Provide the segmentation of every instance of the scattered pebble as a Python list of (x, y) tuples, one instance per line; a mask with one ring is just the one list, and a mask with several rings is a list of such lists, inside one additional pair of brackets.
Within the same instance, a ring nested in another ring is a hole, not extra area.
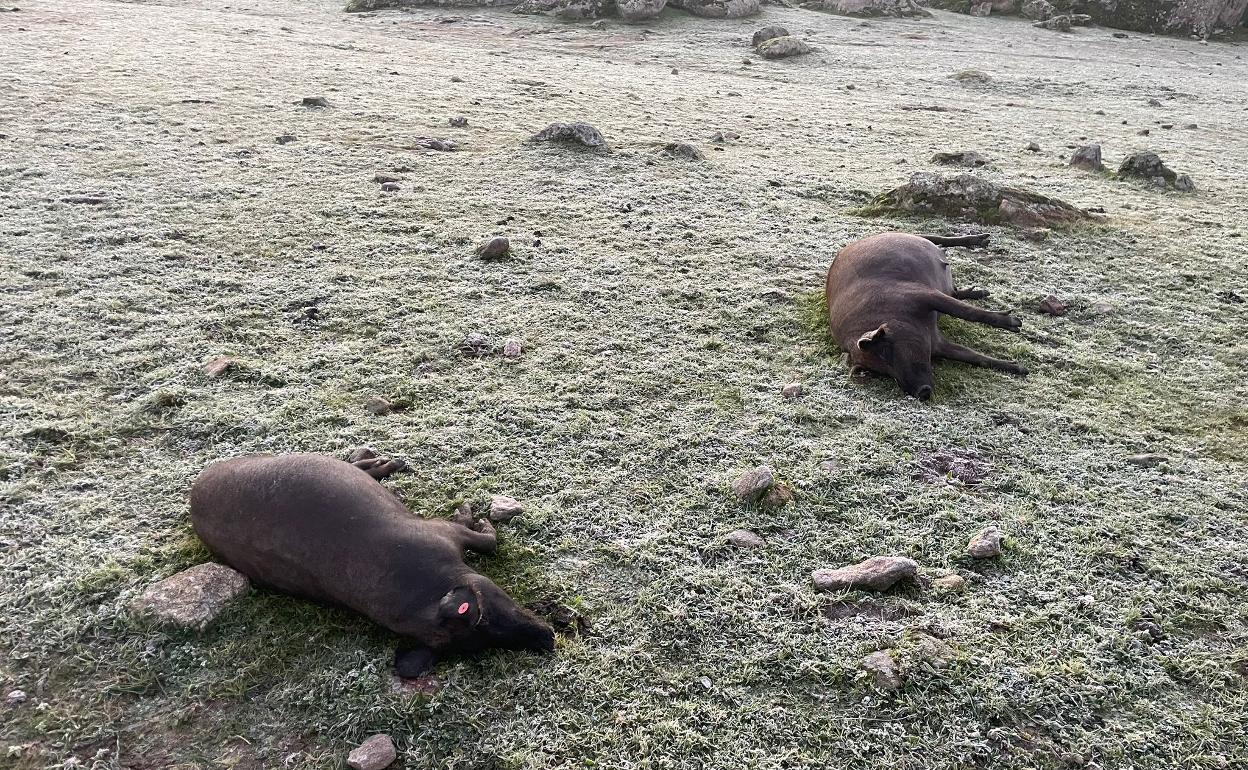
[(453, 74), (450, 78), (450, 82), (457, 83), (465, 82), (462, 77)]
[(838, 591), (854, 589), (877, 591), (885, 591), (902, 580), (913, 580), (917, 574), (918, 563), (909, 558), (892, 556), (876, 556), (854, 565), (847, 566), (836, 569), (819, 569), (811, 574), (816, 589), (824, 591)]
[(873, 684), (877, 687), (884, 690), (894, 690), (899, 689), (902, 683), (895, 660), (889, 651), (883, 650), (865, 656), (861, 662), (862, 669), (872, 676)]
[(1026, 146), (1026, 150), (1032, 152), (1041, 152), (1041, 147), (1038, 143), (1033, 141)]
[(940, 152), (932, 156), (931, 162), (943, 165), (948, 165), (970, 167), (981, 167), (989, 165), (989, 160), (978, 152), (970, 151), (963, 151), (959, 152)]
[(607, 142), (599, 130), (586, 122), (573, 122), (571, 123), (553, 123), (543, 130), (532, 137), (530, 141), (557, 143), (568, 145), (577, 145), (596, 150), (609, 150)]
[(11, 708), (19, 705), (23, 703), (27, 700), (27, 693), (20, 689), (14, 689), (7, 694), (5, 700), (5, 705)]
[(732, 492), (743, 502), (755, 502), (761, 499), (771, 488), (775, 481), (774, 471), (768, 466), (762, 465), (747, 471), (734, 481), (732, 485)]
[(967, 554), (971, 557), (977, 559), (987, 559), (999, 557), (1003, 553), (1002, 543), (1004, 536), (997, 527), (991, 525), (984, 528), (969, 541), (967, 548)]
[(280, 145), (285, 145), (296, 141), (297, 137), (291, 134), (284, 134), (276, 137), (275, 142)]
[(1142, 453), (1128, 456), (1125, 460), (1130, 464), (1138, 467), (1147, 468), (1155, 467), (1169, 460), (1168, 456), (1154, 453)]
[(390, 736), (383, 734), (379, 734), (370, 737), (355, 749), (350, 752), (347, 759), (347, 765), (355, 770), (382, 770), (392, 764), (397, 759), (397, 751)]
[(160, 623), (186, 629), (201, 631), (224, 610), (229, 603), (247, 592), (251, 586), (246, 576), (226, 566), (214, 563), (205, 563), (190, 568), (150, 585), (130, 605), (130, 611), (137, 616), (149, 618)]
[(992, 78), (988, 74), (976, 69), (965, 69), (950, 75), (951, 78), (963, 83), (987, 84), (992, 82)]
[(393, 411), (393, 404), (388, 400), (380, 396), (370, 396), (365, 402), (365, 408), (371, 413), (376, 416), (383, 416), (389, 414)]
[(1117, 175), (1119, 179), (1135, 179), (1149, 182), (1159, 187), (1166, 187), (1182, 192), (1190, 192), (1195, 190), (1195, 186), (1190, 177), (1185, 174), (1178, 174), (1166, 166), (1162, 160), (1155, 152), (1140, 152), (1128, 156), (1121, 165)]
[(507, 340), (504, 344), (502, 353), (504, 357), (515, 359), (521, 357), (523, 350), (521, 343), (517, 340), (513, 338)]
[(740, 138), (740, 134), (732, 131), (717, 131), (710, 137), (709, 141), (716, 144), (725, 144)]
[(943, 448), (922, 455), (917, 462), (918, 470), (914, 475), (915, 479), (931, 483), (972, 486), (980, 483), (991, 471), (991, 465), (976, 449)]
[(490, 340), (483, 334), (475, 332), (467, 335), (458, 347), (459, 351), (465, 356), (470, 357), (482, 357), (490, 353), (492, 346)]
[(488, 260), (493, 259), (500, 259), (510, 255), (510, 243), (508, 238), (500, 236), (496, 236), (491, 238), (478, 246), (475, 251), (476, 254), (479, 258)]
[(1054, 295), (1049, 295), (1039, 302), (1039, 311), (1045, 314), (1057, 317), (1066, 315), (1068, 311), (1067, 306), (1059, 299)]
[(332, 106), (326, 98), (322, 96), (317, 96), (315, 97), (304, 97), (301, 101), (301, 106), (312, 108), (328, 108)]
[(378, 184), (393, 183), (401, 181), (400, 176), (389, 174), (379, 172), (375, 174), (373, 181)]
[(731, 532), (727, 535), (727, 539), (730, 544), (738, 548), (747, 549), (760, 549), (766, 547), (766, 541), (760, 536), (754, 532), (747, 530), (739, 529)]
[(949, 592), (960, 592), (966, 587), (966, 580), (960, 575), (954, 573), (937, 578), (932, 581), (932, 585), (940, 591)]
[(803, 392), (803, 385), (799, 382), (794, 382), (784, 385), (781, 392), (783, 397), (792, 399), (801, 396)]
[(782, 508), (793, 500), (793, 494), (788, 485), (782, 482), (776, 482), (767, 492), (763, 497), (761, 501), (762, 506), (767, 509), (776, 510)]
[(109, 198), (101, 194), (77, 194), (73, 195), (60, 196), (59, 201), (63, 203), (86, 205), (104, 205), (109, 202)]
[(786, 36), (768, 39), (757, 46), (757, 52), (766, 59), (778, 59), (807, 54), (814, 49), (803, 41), (795, 37)]
[(401, 190), (401, 186), (395, 182), (386, 182), (382, 183), (380, 189), (384, 192), (396, 192)]
[(469, 123), (467, 118), (462, 116), (459, 116), (450, 118), (449, 123), (450, 126), (458, 128), (462, 128), (467, 127)]
[(756, 47), (768, 40), (783, 37), (788, 37), (790, 34), (786, 28), (780, 26), (772, 25), (760, 29), (753, 34), (751, 41), (751, 46)]
[(1102, 160), (1102, 153), (1100, 145), (1093, 144), (1078, 148), (1072, 155), (1069, 162), (1070, 166), (1084, 170), (1091, 171), (1103, 171), (1105, 167)]
[(704, 160), (705, 156), (700, 150), (691, 144), (682, 142), (666, 144), (662, 151), (669, 156), (675, 158), (680, 158), (688, 160)]
[(502, 495), (493, 495), (488, 514), (490, 520), (497, 523), (507, 523), (524, 512), (523, 505), (513, 498)]
[(218, 379), (233, 371), (235, 371), (240, 368), (239, 362), (235, 359), (227, 356), (221, 356), (213, 359), (203, 366), (203, 371), (205, 375), (211, 379)]

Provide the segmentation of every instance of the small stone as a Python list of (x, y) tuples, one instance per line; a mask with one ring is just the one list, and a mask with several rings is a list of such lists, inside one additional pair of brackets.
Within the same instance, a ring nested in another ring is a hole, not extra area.
[(5, 705), (11, 708), (19, 705), (23, 703), (27, 700), (27, 693), (20, 689), (14, 689), (7, 694), (5, 700)]
[(579, 145), (586, 148), (597, 150), (609, 150), (606, 140), (599, 130), (587, 123), (580, 122), (570, 123), (553, 123), (531, 138), (531, 142), (539, 142), (558, 143), (568, 145)]
[(1143, 468), (1148, 468), (1155, 467), (1170, 460), (1164, 455), (1153, 453), (1143, 453), (1128, 456), (1125, 461), (1132, 465)]
[(901, 580), (911, 580), (917, 575), (918, 565), (914, 560), (905, 557), (885, 556), (876, 556), (857, 564), (835, 569), (820, 569), (811, 574), (816, 589), (824, 591), (838, 591), (854, 589), (877, 591), (886, 591)]
[(488, 354), (491, 350), (492, 346), (488, 337), (480, 333), (475, 332), (467, 335), (458, 347), (459, 351), (465, 356), (472, 357), (482, 357)]
[(393, 411), (393, 404), (388, 400), (380, 396), (371, 396), (365, 402), (366, 409), (375, 416), (381, 416), (389, 414)]
[(950, 77), (962, 83), (972, 83), (984, 85), (992, 82), (992, 78), (988, 74), (976, 69), (965, 69), (951, 75)]
[(988, 159), (979, 153), (972, 151), (962, 151), (960, 152), (945, 152), (937, 153), (931, 158), (931, 162), (943, 165), (951, 165), (969, 167), (981, 167), (989, 165)]
[(218, 379), (239, 368), (239, 363), (237, 360), (227, 356), (221, 356), (213, 359), (203, 366), (203, 370), (204, 374), (211, 379)]
[(390, 736), (382, 733), (369, 738), (348, 754), (347, 765), (355, 770), (381, 770), (392, 764), (397, 757), (397, 751)]
[(1197, 123), (1189, 123), (1184, 126), (1184, 129), (1193, 130), (1200, 128)]
[(381, 191), (386, 192), (395, 192), (400, 191), (401, 187), (398, 183), (392, 182), (387, 182), (382, 184), (381, 185)]
[(977, 559), (984, 559), (995, 558), (1003, 554), (1002, 543), (1004, 536), (996, 526), (988, 526), (971, 539), (967, 547), (967, 554), (971, 557)]
[(966, 580), (960, 575), (954, 573), (937, 578), (932, 581), (932, 585), (939, 590), (945, 592), (960, 592), (966, 587)]
[(1148, 101), (1148, 106), (1159, 107), (1163, 106), (1159, 100), (1155, 98), (1150, 98)]
[(1078, 148), (1072, 155), (1068, 164), (1073, 167), (1089, 171), (1103, 171), (1105, 167), (1102, 160), (1102, 153), (1100, 145), (1093, 144)]
[(886, 650), (882, 650), (864, 657), (861, 662), (861, 668), (872, 676), (873, 684), (877, 687), (884, 690), (894, 690), (899, 688), (902, 684), (896, 663), (890, 652)]
[(523, 350), (522, 344), (517, 340), (513, 338), (507, 340), (504, 344), (502, 353), (504, 357), (514, 359), (521, 357)]
[(704, 160), (705, 156), (699, 149), (688, 143), (679, 142), (667, 144), (663, 149), (665, 153), (675, 158), (682, 158), (688, 160)]
[(740, 134), (733, 131), (717, 131), (710, 137), (709, 141), (716, 144), (725, 144), (740, 138)]
[(295, 135), (289, 134), (284, 134), (276, 137), (275, 142), (280, 145), (285, 145), (293, 142), (297, 139)]
[(1066, 315), (1068, 311), (1067, 306), (1059, 299), (1054, 295), (1049, 295), (1039, 303), (1039, 311), (1045, 314), (1058, 317)]
[(1136, 135), (1144, 136), (1148, 136), (1152, 133), (1150, 129), (1145, 128), (1138, 131)]
[(788, 485), (782, 482), (776, 482), (767, 492), (763, 497), (760, 504), (765, 508), (771, 510), (777, 510), (783, 507), (793, 500), (793, 493)]
[(324, 96), (318, 96), (314, 97), (304, 97), (301, 102), (301, 105), (305, 107), (316, 108), (327, 108), (332, 107), (330, 103)]
[(201, 631), (222, 612), (226, 605), (246, 593), (250, 587), (247, 577), (226, 566), (214, 563), (205, 563), (175, 574), (148, 587), (130, 606), (131, 612), (138, 616), (148, 617), (160, 623), (193, 630)]
[(1071, 16), (1063, 14), (1054, 16), (1042, 21), (1033, 22), (1034, 27), (1042, 28), (1062, 32), (1072, 32), (1073, 21)]
[(786, 398), (796, 398), (802, 395), (803, 391), (803, 385), (799, 382), (793, 382), (783, 386), (782, 391), (782, 396)]
[(1049, 228), (1025, 228), (1020, 233), (1021, 237), (1027, 240), (1035, 242), (1041, 242), (1046, 241), (1052, 236), (1052, 230)]
[(507, 523), (524, 511), (523, 505), (513, 498), (501, 495), (492, 495), (488, 516), (491, 521), (499, 523)]
[(732, 492), (743, 502), (755, 502), (761, 499), (771, 488), (775, 481), (774, 472), (769, 466), (763, 465), (747, 471), (732, 484)]
[(468, 126), (468, 118), (461, 116), (450, 118), (449, 123), (450, 127), (463, 128)]
[(786, 37), (790, 35), (788, 30), (780, 26), (773, 25), (762, 28), (754, 33), (751, 40), (751, 46), (756, 47), (768, 40), (781, 37)]
[(508, 238), (500, 236), (495, 236), (478, 246), (475, 252), (479, 258), (488, 260), (493, 259), (500, 259), (510, 255), (510, 243)]
[(785, 36), (770, 39), (762, 42), (756, 49), (761, 56), (768, 59), (778, 59), (807, 54), (814, 50), (806, 43), (793, 36)]
[(1041, 146), (1037, 143), (1033, 141), (1026, 146), (1026, 150), (1032, 152), (1041, 152)]
[(1102, 302), (1096, 302), (1091, 307), (1091, 311), (1098, 316), (1104, 316), (1113, 314), (1115, 310), (1114, 306), (1108, 303)]
[(748, 530), (736, 530), (731, 532), (727, 535), (727, 539), (730, 544), (738, 548), (747, 549), (760, 549), (766, 547), (766, 542), (760, 535)]
[(401, 181), (400, 176), (380, 172), (375, 174), (373, 181), (378, 184), (395, 183)]
[(462, 77), (453, 74), (450, 78), (450, 82), (457, 83), (465, 82)]
[(680, 73), (679, 72), (678, 68), (672, 68), (671, 73), (673, 75), (677, 75)]

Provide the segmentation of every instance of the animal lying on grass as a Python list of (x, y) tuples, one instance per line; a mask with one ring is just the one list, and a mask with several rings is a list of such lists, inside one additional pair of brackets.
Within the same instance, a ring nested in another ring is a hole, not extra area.
[(986, 298), (986, 291), (956, 289), (941, 246), (983, 245), (988, 235), (946, 238), (887, 232), (850, 243), (836, 255), (827, 273), (826, 292), (831, 334), (848, 355), (853, 375), (865, 369), (895, 378), (904, 392), (921, 400), (929, 400), (933, 391), (932, 358), (946, 358), (1026, 376), (1028, 370), (1017, 363), (996, 359), (946, 340), (936, 325), (940, 313), (1013, 331), (1021, 329), (1021, 320), (1008, 314), (983, 310), (960, 300)]
[(489, 579), (473, 571), (463, 560), (465, 549), (491, 554), (497, 545), (495, 533), (474, 531), (455, 522), (417, 518), (378, 481), (398, 469), (398, 463), (369, 456), (352, 464), (323, 454), (293, 454), (276, 456), (259, 455), (235, 458), (208, 467), (194, 484), (190, 494), (191, 523), (201, 539), (230, 565), (258, 583), (295, 596), (343, 605), (416, 642), (416, 648), (396, 653), (396, 667), (400, 676), (418, 676), (430, 670), (439, 655), (494, 647), (545, 652), (555, 649), (552, 627), (522, 608)]

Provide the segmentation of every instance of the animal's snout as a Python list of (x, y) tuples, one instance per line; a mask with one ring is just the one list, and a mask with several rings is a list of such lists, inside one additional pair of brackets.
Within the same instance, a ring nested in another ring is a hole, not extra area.
[(929, 385), (924, 385), (919, 387), (915, 393), (915, 397), (921, 401), (926, 401), (930, 400), (934, 389)]

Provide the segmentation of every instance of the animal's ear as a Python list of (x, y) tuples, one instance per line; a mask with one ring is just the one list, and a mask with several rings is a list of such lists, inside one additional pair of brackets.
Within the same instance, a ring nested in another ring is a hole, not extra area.
[(877, 345), (885, 340), (889, 332), (889, 328), (886, 323), (881, 325), (877, 328), (862, 335), (857, 341), (857, 345), (860, 349), (869, 350), (873, 346)]
[(438, 617), (445, 622), (460, 623), (469, 626), (476, 626), (481, 620), (482, 615), (481, 596), (474, 588), (468, 585), (462, 585), (454, 588), (442, 597), (439, 606)]

